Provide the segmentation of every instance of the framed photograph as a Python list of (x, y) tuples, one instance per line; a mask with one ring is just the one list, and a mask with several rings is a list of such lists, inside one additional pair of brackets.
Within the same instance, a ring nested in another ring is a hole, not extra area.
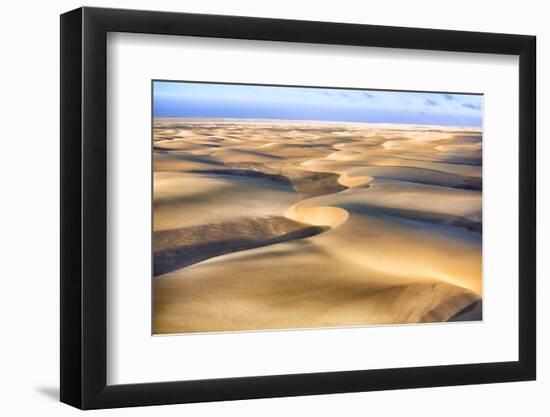
[(531, 36), (85, 7), (61, 15), (61, 401), (85, 409), (534, 380), (536, 375), (535, 258), (536, 237), (535, 38)]

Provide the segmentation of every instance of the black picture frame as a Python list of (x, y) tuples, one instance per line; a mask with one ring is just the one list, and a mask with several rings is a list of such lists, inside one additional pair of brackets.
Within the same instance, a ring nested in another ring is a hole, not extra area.
[[(531, 36), (304, 21), (83, 7), (61, 15), (61, 358), (61, 401), (82, 409), (89, 409), (290, 396), (534, 380), (536, 376), (536, 74), (536, 38)], [(515, 55), (519, 57), (519, 294), (519, 357), (517, 361), (488, 363), (265, 376), (118, 385), (107, 386), (107, 303), (106, 267), (107, 223), (107, 185), (106, 38), (108, 32), (122, 32), (278, 41)]]

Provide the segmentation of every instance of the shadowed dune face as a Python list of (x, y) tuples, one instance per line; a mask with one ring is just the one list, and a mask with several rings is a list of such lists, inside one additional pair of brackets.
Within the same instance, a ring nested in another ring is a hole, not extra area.
[(394, 125), (283, 121), (195, 119), (155, 119), (154, 124), (153, 151), (154, 183), (153, 243), (154, 249), (154, 294), (153, 333), (171, 333), (278, 329), (474, 320), (481, 320), (482, 138), (479, 129)]
[(326, 228), (309, 225), (278, 216), (258, 218), (239, 218), (232, 221), (187, 227), (179, 229), (164, 230), (156, 231), (153, 236), (155, 257), (154, 274), (159, 275), (185, 267), (213, 257), (242, 250), (279, 243), (285, 241), (304, 238), (323, 232)]

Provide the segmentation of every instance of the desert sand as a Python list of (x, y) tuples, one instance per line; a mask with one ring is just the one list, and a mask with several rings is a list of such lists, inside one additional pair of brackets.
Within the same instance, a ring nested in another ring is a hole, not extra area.
[(153, 334), (357, 326), (471, 320), (481, 320), (482, 280), (482, 229), (481, 130), (473, 128), (323, 122), (211, 119), (158, 119), (154, 121), (153, 155), (154, 169), (154, 203), (153, 226), (154, 268), (153, 289), (154, 297)]

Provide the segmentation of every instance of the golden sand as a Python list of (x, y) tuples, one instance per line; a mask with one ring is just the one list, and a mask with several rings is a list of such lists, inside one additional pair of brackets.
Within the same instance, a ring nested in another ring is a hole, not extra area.
[[(328, 327), (359, 325), (432, 322), (480, 318), (479, 305), (482, 294), (481, 263), (481, 132), (477, 129), (394, 125), (271, 121), (156, 119), (154, 133), (154, 235), (155, 259), (153, 333), (170, 333)], [(468, 314), (458, 314), (470, 307)]]

